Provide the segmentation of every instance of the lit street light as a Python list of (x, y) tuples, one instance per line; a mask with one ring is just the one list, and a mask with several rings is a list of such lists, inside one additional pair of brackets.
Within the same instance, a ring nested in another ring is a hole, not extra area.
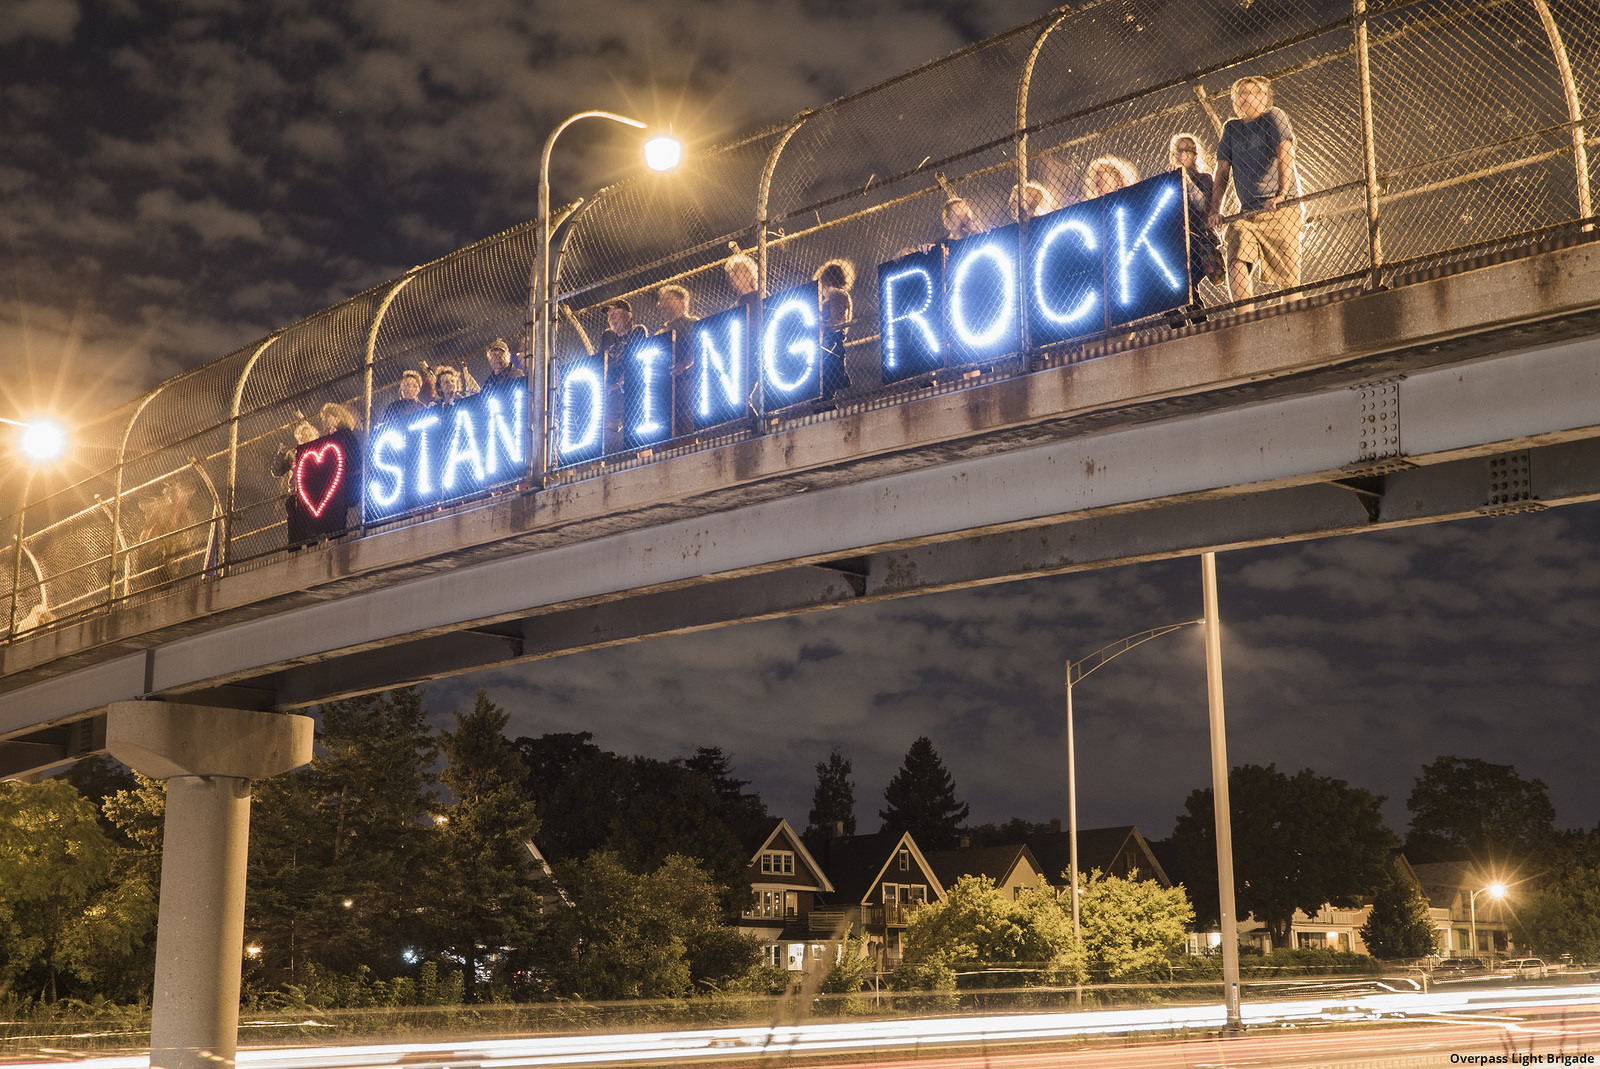
[[(1471, 925), (1472, 951), (1475, 955), (1478, 950), (1478, 943), (1476, 929), (1476, 916), (1475, 905), (1476, 899), (1479, 894), (1487, 893), (1492, 899), (1501, 900), (1506, 896), (1506, 886), (1497, 880), (1486, 887), (1470, 891), (1469, 902)], [(1489, 963), (1492, 968), (1493, 962), (1493, 942), (1491, 938), (1489, 953)]]
[(21, 450), (30, 460), (41, 462), (55, 459), (61, 454), (65, 446), (65, 434), (59, 426), (46, 419), (37, 419), (29, 422), (0, 418), (0, 423), (22, 428), (17, 440)]
[[(566, 128), (584, 118), (601, 118), (640, 130), (649, 129), (644, 122), (604, 110), (591, 110), (572, 115), (557, 126), (545, 141), (541, 156), (538, 195), (538, 274), (536, 298), (536, 346), (530, 402), (532, 406), (533, 440), (536, 444), (547, 440), (546, 404), (553, 345), (553, 280), (551, 276), (549, 182), (549, 163), (556, 140)], [(649, 139), (644, 146), (644, 157), (648, 168), (657, 171), (671, 170), (682, 161), (682, 144), (668, 134), (660, 134)], [(539, 443), (540, 457), (536, 474), (542, 479), (548, 459), (546, 447)]]

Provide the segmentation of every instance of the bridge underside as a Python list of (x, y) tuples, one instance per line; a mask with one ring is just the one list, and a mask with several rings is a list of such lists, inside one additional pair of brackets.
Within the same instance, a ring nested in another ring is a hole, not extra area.
[(252, 709), (296, 709), (327, 699), (564, 653), (855, 603), (1223, 549), (1544, 508), (1600, 498), (1600, 275), (1589, 243), (1395, 288), (1249, 315), (1061, 363), (1044, 353), (1034, 373), (813, 422), (712, 450), (615, 469), (532, 494), (512, 494), (428, 520), (292, 554), (252, 570), (196, 582), (149, 602), (63, 625), (0, 650), (0, 775), (36, 768), (102, 747), (96, 716), (111, 702), (139, 696)]

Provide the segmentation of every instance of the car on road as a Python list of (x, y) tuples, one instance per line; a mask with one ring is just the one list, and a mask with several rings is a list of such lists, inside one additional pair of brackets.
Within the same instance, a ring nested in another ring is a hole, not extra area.
[(1460, 977), (1469, 973), (1478, 973), (1486, 970), (1482, 959), (1474, 957), (1444, 958), (1433, 968), (1433, 973), (1436, 978)]
[(1548, 977), (1548, 967), (1542, 959), (1535, 957), (1508, 959), (1498, 964), (1496, 971), (1510, 974), (1520, 979), (1544, 979)]

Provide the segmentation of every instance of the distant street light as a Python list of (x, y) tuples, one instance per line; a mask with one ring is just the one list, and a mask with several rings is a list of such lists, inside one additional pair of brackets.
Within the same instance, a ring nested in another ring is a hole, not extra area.
[[(1475, 904), (1476, 899), (1479, 894), (1487, 893), (1493, 899), (1500, 900), (1505, 897), (1507, 889), (1503, 883), (1496, 881), (1485, 887), (1470, 892), (1469, 900), (1472, 946), (1473, 954), (1477, 953), (1478, 947)], [(1491, 967), (1493, 962), (1493, 939), (1490, 940), (1489, 960)]]
[[(548, 458), (545, 444), (548, 430), (545, 417), (553, 342), (553, 286), (550, 246), (551, 229), (549, 198), (549, 163), (556, 140), (567, 127), (585, 118), (601, 118), (640, 130), (648, 130), (647, 123), (608, 111), (592, 110), (572, 115), (557, 126), (547, 138), (541, 154), (538, 194), (538, 273), (535, 310), (536, 332), (533, 377), (530, 391), (534, 447), (541, 450), (536, 474), (542, 478)], [(657, 171), (671, 170), (682, 161), (682, 144), (669, 134), (660, 134), (649, 139), (644, 146), (644, 157), (648, 168)]]
[(1074, 685), (1118, 656), (1150, 640), (1191, 625), (1204, 624), (1204, 618), (1155, 628), (1129, 636), (1107, 645), (1080, 661), (1067, 661), (1065, 665), (1069, 796), (1069, 855), (1073, 929), (1075, 945), (1080, 935), (1079, 870), (1073, 694)]

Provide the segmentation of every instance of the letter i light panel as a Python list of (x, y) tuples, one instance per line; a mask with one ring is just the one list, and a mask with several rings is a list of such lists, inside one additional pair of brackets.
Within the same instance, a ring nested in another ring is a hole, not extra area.
[(882, 381), (890, 383), (929, 374), (946, 366), (944, 298), (944, 250), (942, 246), (925, 253), (913, 253), (878, 267), (878, 285)]
[(1017, 227), (1013, 225), (951, 243), (948, 250), (946, 310), (947, 330), (951, 351), (950, 366), (990, 362), (1020, 351), (1020, 288)]
[(669, 337), (657, 336), (635, 345), (625, 356), (622, 392), (624, 445), (628, 450), (638, 450), (666, 440), (671, 434), (672, 381), (671, 376), (672, 355)]
[(1103, 198), (1108, 321), (1113, 327), (1186, 305), (1191, 300), (1186, 203), (1181, 172), (1174, 171), (1136, 184)]
[(763, 326), (758, 359), (763, 412), (774, 412), (821, 397), (821, 319), (818, 300), (818, 283), (812, 282), (776, 294), (763, 302)]

